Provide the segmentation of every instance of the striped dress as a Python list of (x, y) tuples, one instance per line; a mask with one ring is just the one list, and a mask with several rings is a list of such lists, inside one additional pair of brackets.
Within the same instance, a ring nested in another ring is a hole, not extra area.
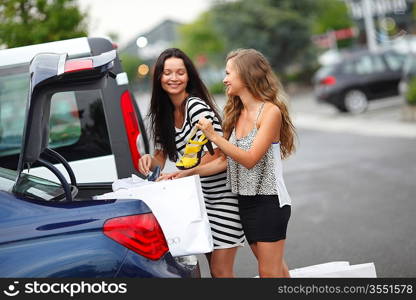
[[(221, 249), (244, 245), (245, 238), (240, 220), (237, 196), (231, 192), (230, 188), (227, 184), (227, 175), (225, 171), (215, 175), (201, 177), (201, 184), (214, 242), (214, 249)], [(185, 120), (182, 128), (176, 128), (176, 134), (175, 139), (178, 152), (182, 156), (191, 131), (194, 125), (203, 117), (213, 121), (214, 129), (222, 135), (222, 130), (220, 122), (208, 105), (202, 99), (195, 97), (189, 97), (186, 101), (185, 116)], [(203, 132), (197, 131), (197, 139)], [(203, 151), (208, 152), (205, 145)], [(216, 148), (215, 143), (212, 147)]]

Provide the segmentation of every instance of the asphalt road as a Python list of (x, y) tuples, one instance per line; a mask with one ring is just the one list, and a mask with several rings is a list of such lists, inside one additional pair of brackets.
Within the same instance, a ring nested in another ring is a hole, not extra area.
[[(378, 277), (416, 277), (416, 241), (415, 237), (416, 223), (413, 216), (416, 209), (416, 153), (416, 124), (402, 122), (401, 117), (401, 100), (396, 97), (371, 105), (369, 111), (359, 116), (351, 116), (337, 113), (332, 107), (316, 104), (310, 91), (291, 96), (291, 109), (298, 131), (298, 150), (291, 158), (284, 162), (284, 175), (288, 190), (292, 198), (292, 215), (289, 225), (286, 244), (286, 260), (290, 269), (308, 266), (333, 261), (348, 261), (352, 264), (374, 262)], [(253, 277), (257, 275), (257, 265), (248, 245), (239, 249), (236, 260), (235, 273), (237, 277)], [(209, 270), (202, 254), (199, 258), (203, 277), (209, 277)], [(135, 99), (142, 99), (139, 103), (143, 111), (146, 99), (138, 95)], [(219, 105), (223, 106), (223, 99), (219, 98)]]

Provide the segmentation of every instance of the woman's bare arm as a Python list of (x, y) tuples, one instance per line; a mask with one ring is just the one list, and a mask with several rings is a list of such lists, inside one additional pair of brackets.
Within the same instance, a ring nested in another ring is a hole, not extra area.
[(249, 169), (255, 166), (258, 161), (262, 158), (272, 143), (276, 141), (280, 138), (280, 130), (282, 119), (280, 109), (274, 105), (269, 105), (268, 109), (264, 111), (257, 134), (251, 148), (247, 151), (244, 150), (234, 145), (224, 138), (216, 133), (213, 129), (210, 121), (202, 119), (198, 125), (200, 129), (204, 131), (205, 135), (221, 149), (223, 153), (239, 163)]

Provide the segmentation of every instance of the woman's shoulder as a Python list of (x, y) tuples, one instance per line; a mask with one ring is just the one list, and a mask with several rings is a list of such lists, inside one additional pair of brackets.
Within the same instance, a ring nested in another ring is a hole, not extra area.
[(212, 111), (209, 105), (202, 99), (198, 97), (190, 96), (187, 101), (187, 105), (186, 105), (188, 113), (191, 115), (198, 114), (202, 112), (208, 111)]
[(270, 102), (265, 102), (263, 109), (263, 111), (260, 117), (260, 124), (262, 120), (281, 120), (281, 111), (279, 107), (275, 104)]
[(202, 99), (200, 97), (194, 96), (189, 96), (187, 100), (187, 107), (189, 108), (190, 106), (201, 105), (206, 107), (208, 106), (206, 102)]
[(275, 104), (271, 102), (265, 102), (265, 104), (263, 110), (265, 112), (273, 114), (281, 114), (281, 111), (279, 107)]

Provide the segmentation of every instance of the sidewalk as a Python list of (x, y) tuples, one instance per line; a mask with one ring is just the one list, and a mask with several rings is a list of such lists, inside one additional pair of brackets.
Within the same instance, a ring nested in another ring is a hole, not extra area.
[(339, 113), (333, 106), (322, 103), (318, 103), (314, 98), (312, 90), (303, 90), (298, 93), (290, 94), (290, 106), (295, 126), (299, 128), (335, 132), (346, 132), (364, 135), (392, 137), (416, 138), (416, 122), (407, 122), (402, 119), (402, 100), (399, 96), (370, 102), (369, 108), (365, 113), (358, 115), (353, 115), (346, 113)]
[(345, 132), (373, 136), (395, 137), (410, 138), (416, 138), (416, 123), (405, 122), (398, 120), (369, 120), (340, 115), (338, 116), (326, 116), (301, 113), (295, 113), (293, 120), (294, 123), (297, 128), (335, 132)]

